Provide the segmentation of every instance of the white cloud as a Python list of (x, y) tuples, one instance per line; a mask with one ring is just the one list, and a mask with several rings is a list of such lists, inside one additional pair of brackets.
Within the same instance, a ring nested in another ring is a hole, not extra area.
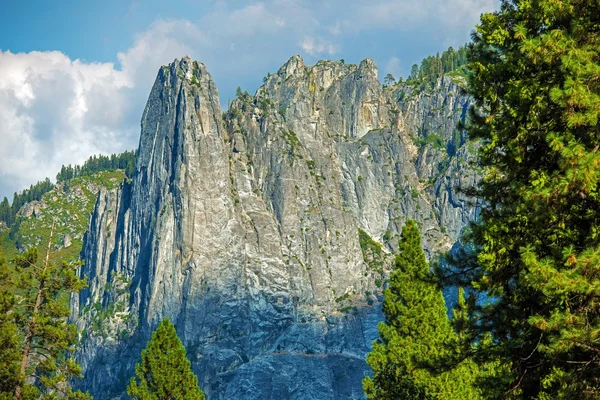
[(334, 55), (337, 51), (336, 45), (321, 38), (305, 37), (302, 41), (300, 45), (303, 50), (308, 54), (312, 56), (318, 56), (323, 54), (330, 55)]
[[(81, 162), (93, 153), (120, 151), (125, 141), (131, 143), (135, 137), (134, 130), (121, 124), (128, 107), (126, 91), (133, 86), (128, 77), (109, 63), (83, 63), (77, 60), (73, 61), (60, 52), (33, 52), (26, 54), (16, 54), (0, 51), (0, 136), (2, 144), (0, 148), (0, 177), (5, 185), (21, 188), (49, 175), (54, 175), (62, 163)], [(114, 138), (117, 131), (121, 131), (120, 137)]]

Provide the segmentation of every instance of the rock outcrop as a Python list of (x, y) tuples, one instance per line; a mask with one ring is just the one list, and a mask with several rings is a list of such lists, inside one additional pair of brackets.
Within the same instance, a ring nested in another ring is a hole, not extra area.
[(355, 66), (326, 60), (309, 67), (296, 55), (265, 81), (254, 96), (242, 93), (223, 114), (215, 84), (203, 64), (184, 58), (161, 68), (144, 111), (136, 172), (133, 180), (112, 191), (101, 191), (84, 242), (82, 274), (90, 286), (72, 301), (74, 318), (82, 334), (78, 358), (85, 372), (85, 387), (99, 399), (120, 397), (151, 331), (164, 316), (175, 322), (201, 386), (210, 399), (362, 399), (361, 379), (369, 371), (364, 358), (377, 334), (377, 322), (383, 317), (378, 306), (387, 263), (405, 219), (412, 218), (421, 223), (428, 255), (450, 248), (461, 229), (478, 212), (455, 187), (472, 183), (475, 178), (467, 163), (470, 154), (456, 123), (464, 117), (470, 101), (449, 77), (442, 78), (431, 87), (419, 88), (405, 83), (386, 90), (379, 84), (376, 65), (368, 59)]

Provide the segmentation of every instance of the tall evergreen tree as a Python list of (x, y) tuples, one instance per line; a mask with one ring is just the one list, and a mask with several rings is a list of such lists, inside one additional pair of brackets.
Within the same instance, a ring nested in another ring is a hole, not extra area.
[[(45, 260), (39, 263), (37, 249), (33, 248), (15, 259), (15, 271), (10, 271), (4, 261), (0, 260), (0, 348), (0, 363), (3, 367), (0, 376), (0, 398), (28, 399), (41, 398), (89, 399), (89, 395), (77, 391), (73, 391), (69, 383), (71, 379), (80, 375), (80, 368), (69, 355), (73, 348), (76, 338), (75, 326), (67, 323), (67, 319), (70, 314), (65, 294), (76, 292), (84, 286), (84, 282), (78, 279), (75, 274), (76, 267), (65, 263), (56, 265), (50, 261), (50, 251), (52, 243), (52, 228)], [(14, 346), (11, 350), (6, 346)]]
[(388, 87), (394, 86), (393, 85), (397, 82), (391, 73), (388, 73), (384, 78), (384, 84)]
[(479, 221), (464, 240), (474, 251), (473, 257), (458, 261), (459, 280), (486, 295), (489, 300), (476, 303), (469, 321), (471, 343), (483, 343), (486, 335), (492, 337), (472, 355), (478, 361), (500, 360), (510, 367), (510, 375), (490, 378), (489, 386), (503, 390), (505, 398), (544, 399), (600, 399), (600, 150), (600, 2), (596, 0), (503, 0), (499, 11), (483, 15), (474, 35), (470, 55), (471, 78), (468, 89), (477, 102), (471, 113), (470, 136), (482, 142), (479, 157), (485, 175), (475, 193), (486, 201)]
[(450, 324), (441, 290), (437, 284), (426, 260), (421, 244), (421, 237), (416, 222), (408, 221), (402, 231), (394, 269), (390, 275), (389, 287), (385, 290), (383, 308), (386, 321), (379, 324), (380, 338), (375, 344), (366, 361), (372, 367), (374, 374), (372, 378), (368, 377), (362, 382), (368, 399), (423, 399), (436, 398), (448, 400), (457, 399), (475, 399), (480, 398), (478, 390), (474, 388), (474, 382), (477, 376), (477, 370), (472, 362), (463, 362), (448, 370), (436, 370), (439, 360), (448, 355), (456, 344), (457, 338)]
[(126, 392), (134, 399), (143, 400), (204, 400), (205, 396), (199, 387), (196, 375), (192, 372), (190, 362), (186, 357), (186, 351), (177, 334), (174, 325), (167, 319), (163, 320), (153, 334), (146, 348), (141, 352), (141, 363), (136, 365), (136, 372), (137, 380), (132, 377)]
[(0, 221), (3, 221), (9, 227), (12, 221), (12, 215), (10, 203), (6, 197), (4, 197), (2, 201), (1, 203), (0, 201)]
[(20, 360), (18, 327), (15, 310), (16, 304), (16, 299), (10, 284), (11, 282), (11, 272), (6, 261), (2, 256), (0, 248), (0, 399), (5, 400), (12, 399), (15, 388), (19, 382), (19, 364)]
[(413, 64), (411, 68), (411, 70), (408, 80), (415, 80), (419, 78), (419, 67), (417, 64)]

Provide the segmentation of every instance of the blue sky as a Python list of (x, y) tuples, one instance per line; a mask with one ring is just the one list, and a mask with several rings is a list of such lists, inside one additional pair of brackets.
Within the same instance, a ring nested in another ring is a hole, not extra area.
[(53, 178), (62, 164), (80, 163), (92, 154), (117, 152), (138, 147), (140, 115), (159, 67), (185, 55), (204, 62), (218, 85), (222, 104), (226, 104), (238, 85), (251, 92), (255, 91), (267, 73), (276, 71), (291, 55), (300, 54), (309, 65), (321, 59), (343, 59), (355, 64), (367, 57), (373, 58), (379, 67), (380, 78), (387, 73), (406, 76), (412, 64), (429, 55), (466, 42), (481, 13), (496, 8), (499, 0), (279, 0), (245, 1), (226, 0), (132, 1), (29, 1), (1, 0), (0, 15), (0, 196), (12, 197), (12, 193), (48, 176)]

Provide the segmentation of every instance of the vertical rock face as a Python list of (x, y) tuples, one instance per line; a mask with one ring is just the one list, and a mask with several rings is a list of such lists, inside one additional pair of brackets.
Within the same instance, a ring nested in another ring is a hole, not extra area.
[(153, 328), (166, 316), (175, 322), (201, 386), (210, 399), (362, 399), (361, 379), (368, 371), (364, 358), (377, 334), (381, 282), (403, 222), (409, 217), (421, 222), (429, 255), (448, 248), (477, 210), (454, 188), (472, 183), (475, 175), (466, 166), (469, 155), (457, 126), (470, 102), (447, 76), (424, 90), (406, 84), (382, 90), (374, 63), (367, 58), (359, 66), (326, 61), (308, 67), (295, 55), (252, 96), (244, 93), (222, 114), (215, 85), (203, 64), (184, 58), (161, 68), (144, 111), (136, 173), (132, 181), (115, 190), (100, 193), (85, 241), (83, 274), (90, 286), (73, 300), (73, 316), (82, 334), (78, 356), (85, 373), (84, 386), (100, 399), (121, 397), (141, 351)]

